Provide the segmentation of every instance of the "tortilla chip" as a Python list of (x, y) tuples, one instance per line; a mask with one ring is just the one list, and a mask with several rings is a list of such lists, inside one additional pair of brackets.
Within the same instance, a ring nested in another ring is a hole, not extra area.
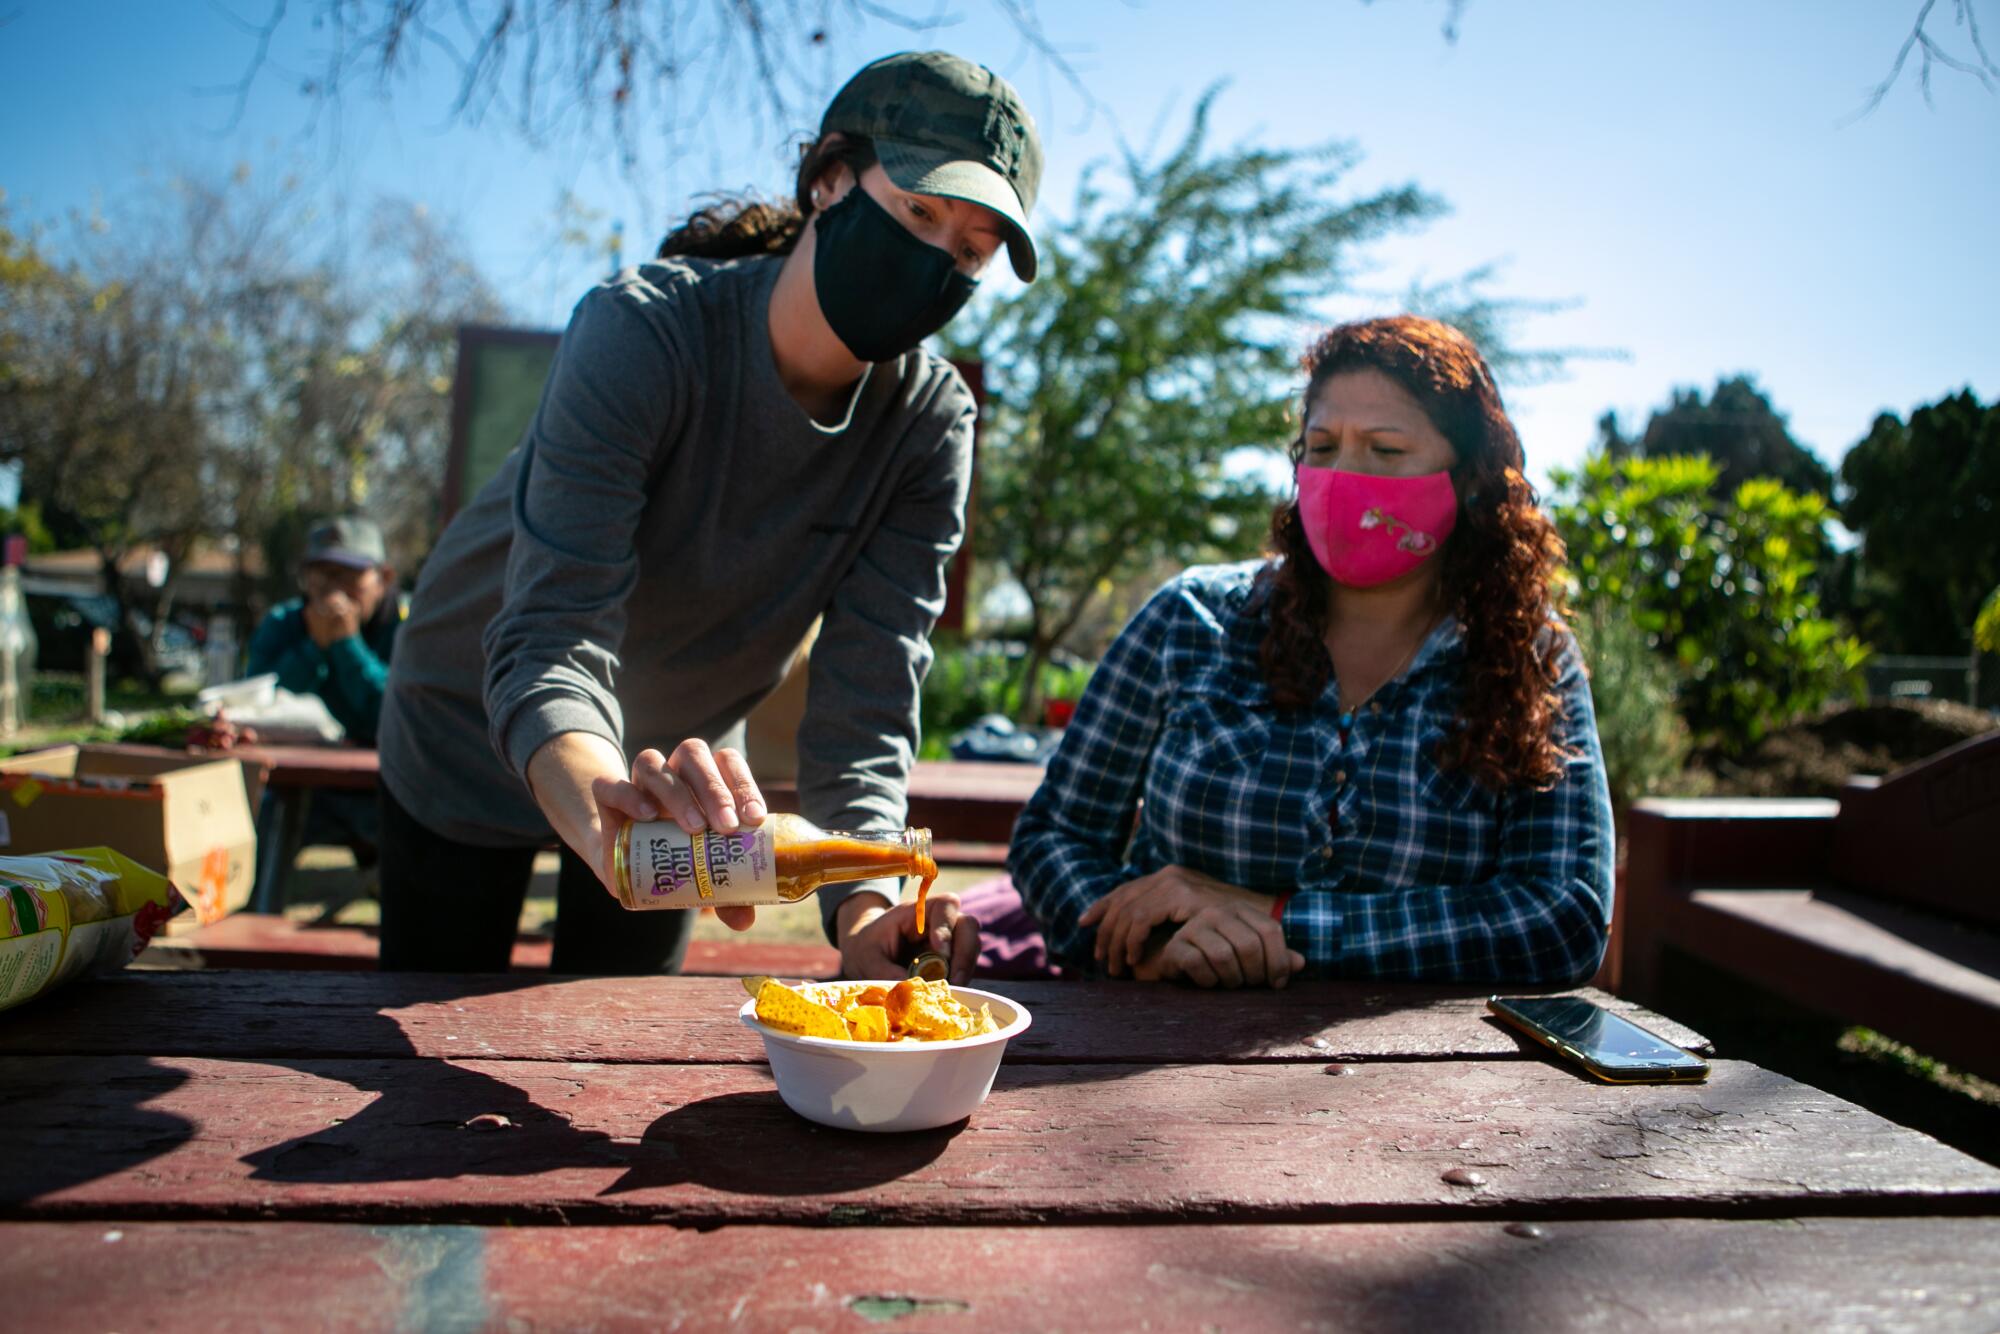
[(999, 1031), (988, 1006), (983, 1003), (976, 1013), (955, 997), (947, 981), (910, 979), (888, 988), (875, 984), (801, 983), (794, 987), (768, 977), (743, 978), (745, 990), (755, 990), (757, 1018), (768, 1027), (790, 1034), (861, 1042), (890, 1043), (905, 1039), (932, 1041), (949, 1040)]
[(885, 1043), (890, 1041), (890, 1027), (886, 1012), (881, 1006), (862, 1006), (856, 1005), (846, 1011), (846, 1020), (853, 1040), (859, 1042), (870, 1042)]
[(760, 1022), (776, 1030), (794, 1035), (845, 1040), (851, 1038), (846, 1022), (835, 1010), (774, 980), (767, 979), (759, 991), (756, 1004), (756, 1015)]
[(971, 1022), (970, 1014), (961, 1003), (952, 998), (948, 983), (908, 979), (891, 988), (885, 1008), (892, 1027), (918, 1037), (933, 1040), (948, 1040), (964, 1036)]

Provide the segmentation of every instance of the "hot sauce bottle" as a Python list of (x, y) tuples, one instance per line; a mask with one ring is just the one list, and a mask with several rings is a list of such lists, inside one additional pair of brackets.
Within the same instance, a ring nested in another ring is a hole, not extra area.
[(894, 876), (918, 876), (917, 925), (923, 931), (925, 897), (936, 874), (930, 829), (910, 828), (899, 831), (827, 831), (794, 814), (773, 814), (758, 826), (727, 833), (710, 830), (689, 834), (673, 821), (628, 821), (620, 831), (614, 852), (614, 870), (619, 900), (627, 909), (688, 908), (782, 904), (800, 901), (827, 884)]

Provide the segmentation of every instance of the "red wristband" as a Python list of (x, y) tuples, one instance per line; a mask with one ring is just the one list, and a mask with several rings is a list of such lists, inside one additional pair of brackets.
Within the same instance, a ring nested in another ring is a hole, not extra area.
[(1275, 899), (1270, 915), (1274, 921), (1282, 921), (1282, 914), (1292, 895), (1291, 893), (1285, 893)]

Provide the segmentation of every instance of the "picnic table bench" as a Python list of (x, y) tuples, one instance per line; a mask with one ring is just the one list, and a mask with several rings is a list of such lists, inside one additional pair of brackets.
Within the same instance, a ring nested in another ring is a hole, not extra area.
[[(1473, 990), (1310, 982), (1275, 993), (1210, 993), (1116, 982), (1002, 985), (1033, 1012), (984, 1108), (941, 1131), (879, 1136), (820, 1129), (784, 1109), (728, 979), (547, 979), (358, 973), (127, 973), (73, 985), (12, 1016), (0, 1033), (8, 1153), (0, 1156), (0, 1280), (20, 1328), (252, 1327), (281, 1307), (287, 1327), (993, 1329), (1314, 1328), (1490, 1330), (1603, 1325), (1988, 1328), (2000, 1293), (2000, 1169), (1745, 1061), (1716, 1060), (1706, 1086), (1602, 1086), (1550, 1061), (1486, 1017)], [(1687, 1046), (1700, 1035), (1599, 996)]]
[(1667, 956), (1677, 950), (1723, 968), (1799, 1004), (1879, 1030), (1953, 1066), (2000, 1080), (2000, 731), (1960, 744), (1884, 779), (1853, 779), (1838, 800), (1648, 800), (1634, 804), (1629, 823), (1623, 987), (1626, 993), (1659, 1005)]
[[(250, 906), (255, 913), (274, 914), (283, 910), (285, 880), (298, 857), (313, 793), (328, 790), (374, 792), (380, 785), (379, 756), (373, 749), (349, 746), (267, 745), (238, 746), (228, 754), (261, 767), (267, 796), (258, 815), (258, 866)], [(1015, 818), (1041, 781), (1043, 769), (1033, 765), (952, 761), (919, 761), (914, 765), (908, 787), (909, 823), (939, 832), (933, 849), (940, 864), (1002, 866)], [(799, 799), (795, 780), (781, 779), (759, 784), (774, 811), (797, 812)]]

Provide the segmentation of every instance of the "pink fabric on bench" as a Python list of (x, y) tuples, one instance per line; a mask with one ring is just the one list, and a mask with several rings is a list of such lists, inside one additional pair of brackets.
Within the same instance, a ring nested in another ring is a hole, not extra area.
[(1002, 874), (977, 883), (960, 892), (961, 909), (976, 918), (980, 925), (982, 945), (975, 978), (1002, 980), (1041, 980), (1062, 978), (1062, 968), (1051, 963), (1045, 941), (1038, 924), (1025, 907), (1009, 876)]

